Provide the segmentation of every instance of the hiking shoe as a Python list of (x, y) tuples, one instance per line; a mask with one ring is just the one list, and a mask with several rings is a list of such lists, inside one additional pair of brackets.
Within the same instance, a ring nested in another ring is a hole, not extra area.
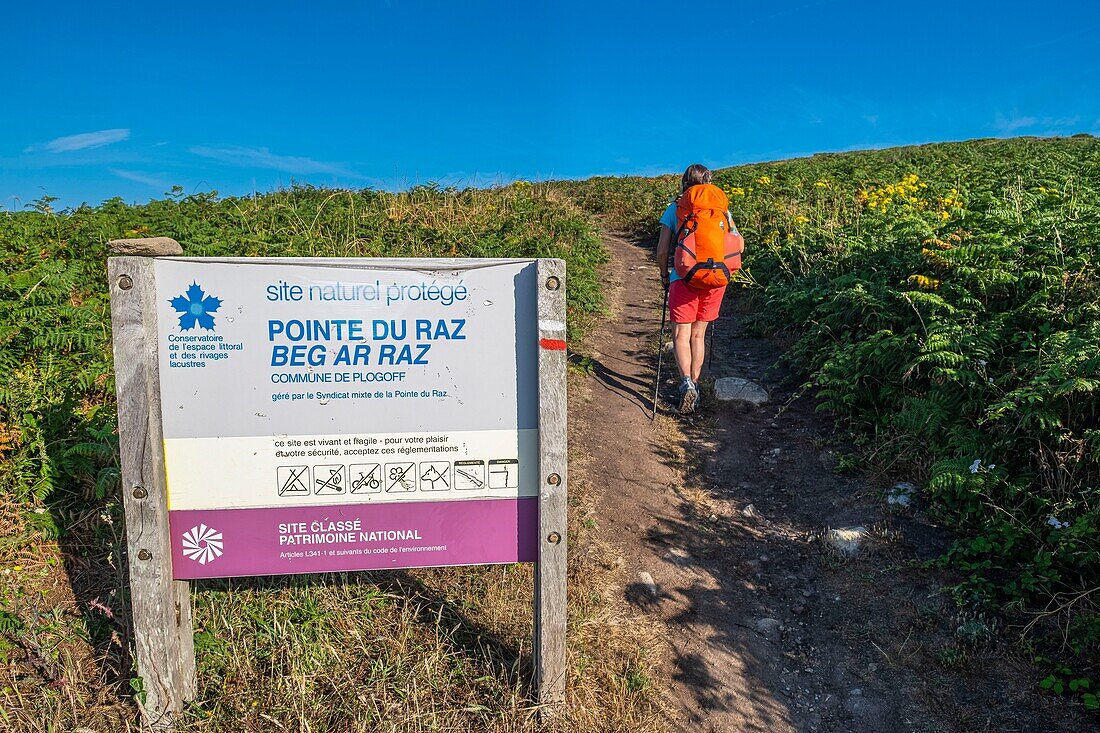
[(688, 378), (682, 380), (680, 387), (680, 399), (679, 410), (681, 414), (690, 414), (694, 412), (699, 395), (695, 384)]

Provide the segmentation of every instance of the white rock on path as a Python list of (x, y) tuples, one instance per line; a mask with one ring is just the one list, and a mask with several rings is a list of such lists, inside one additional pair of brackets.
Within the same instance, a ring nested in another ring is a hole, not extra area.
[(715, 380), (715, 394), (718, 401), (743, 402), (755, 406), (766, 404), (769, 399), (767, 391), (761, 386), (753, 381), (737, 377), (724, 377)]
[(868, 534), (867, 528), (862, 526), (857, 527), (829, 529), (825, 535), (826, 542), (841, 554), (847, 556), (853, 556), (859, 553), (863, 540), (867, 538)]
[(638, 574), (639, 579), (648, 594), (654, 598), (659, 597), (659, 590), (651, 574), (648, 572), (643, 571)]

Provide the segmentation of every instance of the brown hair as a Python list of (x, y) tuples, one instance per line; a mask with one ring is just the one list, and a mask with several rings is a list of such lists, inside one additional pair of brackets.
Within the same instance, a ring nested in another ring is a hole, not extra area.
[(685, 171), (682, 178), (682, 191), (686, 191), (691, 186), (710, 183), (712, 179), (712, 173), (707, 167), (701, 164), (691, 164)]

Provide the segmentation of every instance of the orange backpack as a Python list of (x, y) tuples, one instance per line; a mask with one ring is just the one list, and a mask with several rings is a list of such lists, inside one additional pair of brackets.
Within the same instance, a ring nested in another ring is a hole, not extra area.
[(700, 291), (724, 287), (730, 283), (734, 272), (741, 268), (741, 257), (744, 247), (744, 241), (728, 212), (728, 198), (716, 185), (700, 184), (688, 188), (677, 201), (677, 215), (678, 227), (674, 260), (675, 270), (687, 285)]

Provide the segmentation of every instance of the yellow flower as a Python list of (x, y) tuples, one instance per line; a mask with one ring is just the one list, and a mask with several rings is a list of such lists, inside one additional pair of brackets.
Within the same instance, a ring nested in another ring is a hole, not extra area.
[(946, 211), (940, 211), (939, 216), (942, 221), (946, 221), (950, 218), (950, 214)]
[(818, 188), (829, 188), (830, 184), (828, 180), (823, 179), (815, 182), (814, 186)]
[(766, 175), (761, 175), (757, 180), (758, 183), (762, 185), (768, 185), (772, 182), (770, 176)]
[(925, 290), (937, 290), (941, 284), (940, 280), (927, 277), (923, 275), (911, 275), (908, 279), (908, 283)]
[(728, 194), (734, 196), (745, 196), (745, 190), (740, 187), (732, 187), (728, 189)]
[(809, 221), (808, 217), (801, 215), (799, 215), (794, 218), (794, 222), (795, 226), (801, 226), (805, 224)]

